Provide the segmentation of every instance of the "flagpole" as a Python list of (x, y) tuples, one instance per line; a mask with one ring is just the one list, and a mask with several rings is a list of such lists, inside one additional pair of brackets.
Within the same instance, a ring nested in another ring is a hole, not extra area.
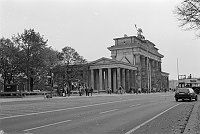
[(179, 70), (178, 61), (178, 57), (177, 59), (177, 80), (179, 80)]

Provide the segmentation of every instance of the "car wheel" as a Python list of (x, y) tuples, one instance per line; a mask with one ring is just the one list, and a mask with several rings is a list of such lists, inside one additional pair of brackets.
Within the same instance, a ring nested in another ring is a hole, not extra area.
[(175, 98), (176, 102), (178, 102), (178, 98)]
[(198, 97), (196, 97), (195, 100), (196, 102), (198, 99)]

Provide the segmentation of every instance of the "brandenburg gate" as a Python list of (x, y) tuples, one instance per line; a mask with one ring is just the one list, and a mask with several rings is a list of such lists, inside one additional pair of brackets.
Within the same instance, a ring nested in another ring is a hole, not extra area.
[(140, 36), (130, 36), (124, 35), (124, 37), (114, 39), (115, 44), (108, 48), (111, 52), (111, 58), (106, 58), (104, 57), (89, 63), (89, 75), (88, 79), (89, 84), (88, 85), (98, 92), (105, 91), (109, 88), (111, 88), (113, 92), (117, 92), (120, 86), (126, 91), (130, 91), (130, 88), (135, 89), (140, 89), (146, 92), (150, 92), (154, 90), (158, 91), (164, 88), (168, 88), (168, 73), (162, 72), (161, 67), (161, 60), (164, 56), (158, 52), (158, 48), (156, 48), (154, 44), (148, 40), (143, 39), (145, 38), (140, 38)]

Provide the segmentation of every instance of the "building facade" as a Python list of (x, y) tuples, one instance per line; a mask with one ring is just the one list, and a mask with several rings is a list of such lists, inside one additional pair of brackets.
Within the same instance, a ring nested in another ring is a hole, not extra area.
[(161, 66), (161, 60), (164, 56), (158, 52), (158, 50), (152, 42), (140, 38), (135, 36), (129, 36), (125, 35), (124, 37), (114, 39), (115, 44), (107, 48), (111, 53), (111, 58), (106, 58), (104, 57), (91, 62), (87, 64), (87, 72), (84, 77), (88, 79), (86, 83), (87, 87), (91, 87), (97, 92), (105, 91), (109, 88), (111, 88), (113, 92), (117, 92), (120, 86), (127, 92), (131, 89), (140, 89), (144, 92), (148, 92), (165, 90), (169, 88), (169, 82), (168, 78), (169, 74), (162, 71)]
[(117, 92), (119, 88), (120, 87), (121, 87), (126, 90), (130, 90), (130, 88), (135, 88), (136, 86), (136, 75), (137, 67), (136, 67), (133, 65), (122, 61), (118, 61), (114, 59), (111, 59), (105, 58), (104, 57), (97, 60), (90, 63), (89, 62), (90, 78), (90, 87), (91, 87), (98, 92), (105, 91), (109, 88), (113, 89), (112, 90), (112, 92)]

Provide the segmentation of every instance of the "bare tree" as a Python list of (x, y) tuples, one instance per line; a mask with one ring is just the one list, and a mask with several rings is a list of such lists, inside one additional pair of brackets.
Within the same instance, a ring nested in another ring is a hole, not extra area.
[(196, 34), (199, 38), (200, 36), (200, 31), (199, 33), (200, 27), (200, 0), (183, 0), (180, 5), (176, 7), (175, 11), (174, 11), (177, 16), (178, 22), (179, 20), (181, 22), (180, 26), (183, 27), (187, 30), (194, 30), (198, 33)]

